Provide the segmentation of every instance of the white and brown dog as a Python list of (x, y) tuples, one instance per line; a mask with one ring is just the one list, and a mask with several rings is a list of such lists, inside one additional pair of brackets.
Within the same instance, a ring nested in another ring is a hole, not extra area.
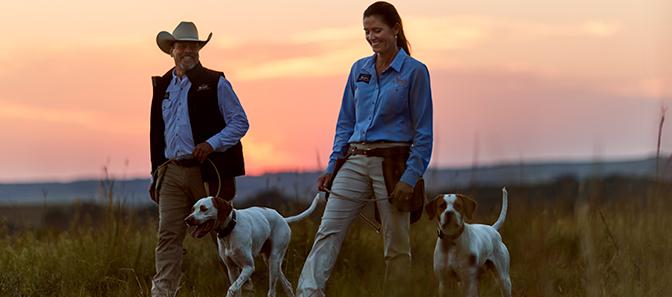
[(475, 201), (466, 196), (458, 194), (444, 194), (436, 196), (427, 206), (427, 212), (431, 220), (437, 219), (438, 223), (437, 232), (439, 237), (435, 245), (434, 258), (434, 270), (439, 282), (439, 296), (445, 296), (448, 284), (451, 278), (456, 279), (463, 289), (466, 296), (478, 297), (478, 285), (481, 274), (488, 269), (493, 270), (501, 286), (502, 294), (507, 297), (511, 296), (511, 283), (509, 275), (510, 256), (507, 248), (504, 244), (498, 231), (501, 227), (505, 220), (508, 206), (508, 192), (503, 188), (502, 208), (497, 220), (492, 226), (481, 224), (467, 224), (464, 219), (471, 219), (477, 205)]
[(232, 204), (221, 198), (211, 197), (202, 198), (195, 203), (191, 213), (185, 220), (186, 225), (197, 226), (191, 234), (198, 239), (213, 231), (217, 232), (218, 240), (218, 253), (227, 268), (228, 276), (231, 283), (226, 296), (230, 297), (240, 295), (242, 286), (249, 280), (254, 270), (254, 257), (261, 253), (267, 261), (269, 268), (269, 287), (268, 296), (275, 296), (275, 285), (278, 277), (287, 296), (294, 296), (292, 286), (283, 273), (281, 266), (291, 238), (291, 230), (288, 224), (301, 220), (309, 216), (316, 209), (319, 202), (325, 199), (324, 193), (318, 193), (308, 209), (298, 215), (285, 218), (273, 209), (262, 207), (254, 207), (237, 210), (233, 208)]

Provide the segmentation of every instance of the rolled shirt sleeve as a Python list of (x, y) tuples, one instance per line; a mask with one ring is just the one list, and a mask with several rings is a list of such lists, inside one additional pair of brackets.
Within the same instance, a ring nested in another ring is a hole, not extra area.
[(213, 148), (216, 151), (222, 152), (239, 142), (241, 138), (245, 135), (249, 128), (249, 123), (245, 112), (229, 81), (220, 76), (218, 83), (218, 88), (217, 92), (219, 109), (224, 118), (226, 125), (220, 132), (210, 137), (207, 141)]

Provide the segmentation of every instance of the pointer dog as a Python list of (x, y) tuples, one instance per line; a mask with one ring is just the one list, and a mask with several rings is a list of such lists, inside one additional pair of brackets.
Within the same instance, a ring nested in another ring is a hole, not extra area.
[(275, 296), (275, 285), (278, 277), (287, 296), (294, 296), (292, 286), (283, 273), (281, 267), (284, 256), (291, 238), (291, 230), (288, 224), (299, 221), (309, 216), (317, 207), (319, 201), (325, 199), (323, 193), (318, 193), (308, 209), (298, 215), (284, 218), (275, 209), (257, 207), (235, 210), (229, 201), (215, 197), (206, 197), (197, 201), (192, 208), (192, 212), (185, 220), (186, 225), (197, 226), (191, 234), (198, 239), (213, 231), (217, 231), (218, 253), (227, 268), (228, 276), (231, 283), (226, 296), (230, 297), (239, 295), (241, 287), (248, 281), (254, 270), (254, 257), (261, 253), (269, 266), (269, 287), (268, 296)]
[(438, 225), (437, 229), (438, 237), (435, 247), (434, 256), (434, 273), (439, 280), (439, 296), (445, 296), (447, 283), (450, 277), (465, 284), (465, 296), (473, 297), (478, 296), (478, 284), (481, 274), (487, 269), (493, 270), (500, 284), (504, 296), (511, 297), (511, 283), (509, 275), (510, 256), (508, 250), (504, 244), (498, 231), (505, 221), (508, 204), (508, 192), (503, 188), (502, 207), (498, 219), (492, 226), (481, 224), (469, 224), (465, 222), (465, 218), (470, 219), (477, 206), (476, 202), (466, 196), (458, 194), (444, 194), (436, 196), (427, 206), (427, 212), (432, 221), (436, 216)]

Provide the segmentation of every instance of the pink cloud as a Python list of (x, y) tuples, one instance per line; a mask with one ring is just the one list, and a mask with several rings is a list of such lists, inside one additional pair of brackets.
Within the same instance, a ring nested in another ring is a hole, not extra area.
[[(113, 173), (147, 177), (149, 169), (147, 133), (151, 90), (149, 77), (165, 72), (171, 65), (170, 58), (152, 47), (135, 51), (128, 49), (82, 49), (71, 52), (31, 52), (12, 60), (0, 73), (0, 102), (10, 102), (15, 109), (29, 114), (0, 114), (0, 125), (12, 128), (0, 130), (0, 138), (4, 140), (0, 180), (59, 179), (100, 175), (102, 166), (109, 164)], [(429, 63), (432, 79), (437, 133), (433, 164), (444, 166), (469, 164), (474, 154), (474, 138), (478, 135), (479, 161), (494, 162), (505, 160), (561, 158), (589, 158), (597, 153), (606, 157), (641, 156), (654, 150), (659, 101), (636, 94), (625, 96), (599, 85), (565, 77), (550, 77), (528, 72), (509, 72), (496, 68), (434, 68)], [(201, 53), (205, 66), (232, 72), (230, 79), (248, 114), (251, 126), (245, 141), (249, 173), (258, 174), (267, 171), (299, 169), (310, 170), (324, 165), (331, 149), (336, 118), (347, 73), (314, 77), (282, 77), (270, 79), (242, 80), (235, 78), (236, 67), (244, 67), (244, 63), (234, 64), (234, 58), (240, 49), (221, 50), (214, 47)], [(319, 49), (288, 46), (276, 51), (260, 49), (258, 54), (271, 60), (280, 56), (289, 57), (303, 50), (319, 55)], [(664, 136), (664, 148), (671, 148), (672, 141)], [(41, 77), (38, 85), (25, 77)]]

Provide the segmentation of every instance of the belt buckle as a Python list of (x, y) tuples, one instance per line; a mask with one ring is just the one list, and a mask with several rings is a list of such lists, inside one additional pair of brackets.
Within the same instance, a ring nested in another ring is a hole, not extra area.
[(179, 166), (184, 167), (191, 167), (196, 166), (197, 162), (195, 159), (189, 158), (184, 158), (182, 159), (178, 159), (174, 160), (174, 163)]
[(357, 155), (359, 155), (368, 156), (368, 154), (371, 149), (363, 149), (355, 147), (352, 147), (351, 150), (352, 154)]

